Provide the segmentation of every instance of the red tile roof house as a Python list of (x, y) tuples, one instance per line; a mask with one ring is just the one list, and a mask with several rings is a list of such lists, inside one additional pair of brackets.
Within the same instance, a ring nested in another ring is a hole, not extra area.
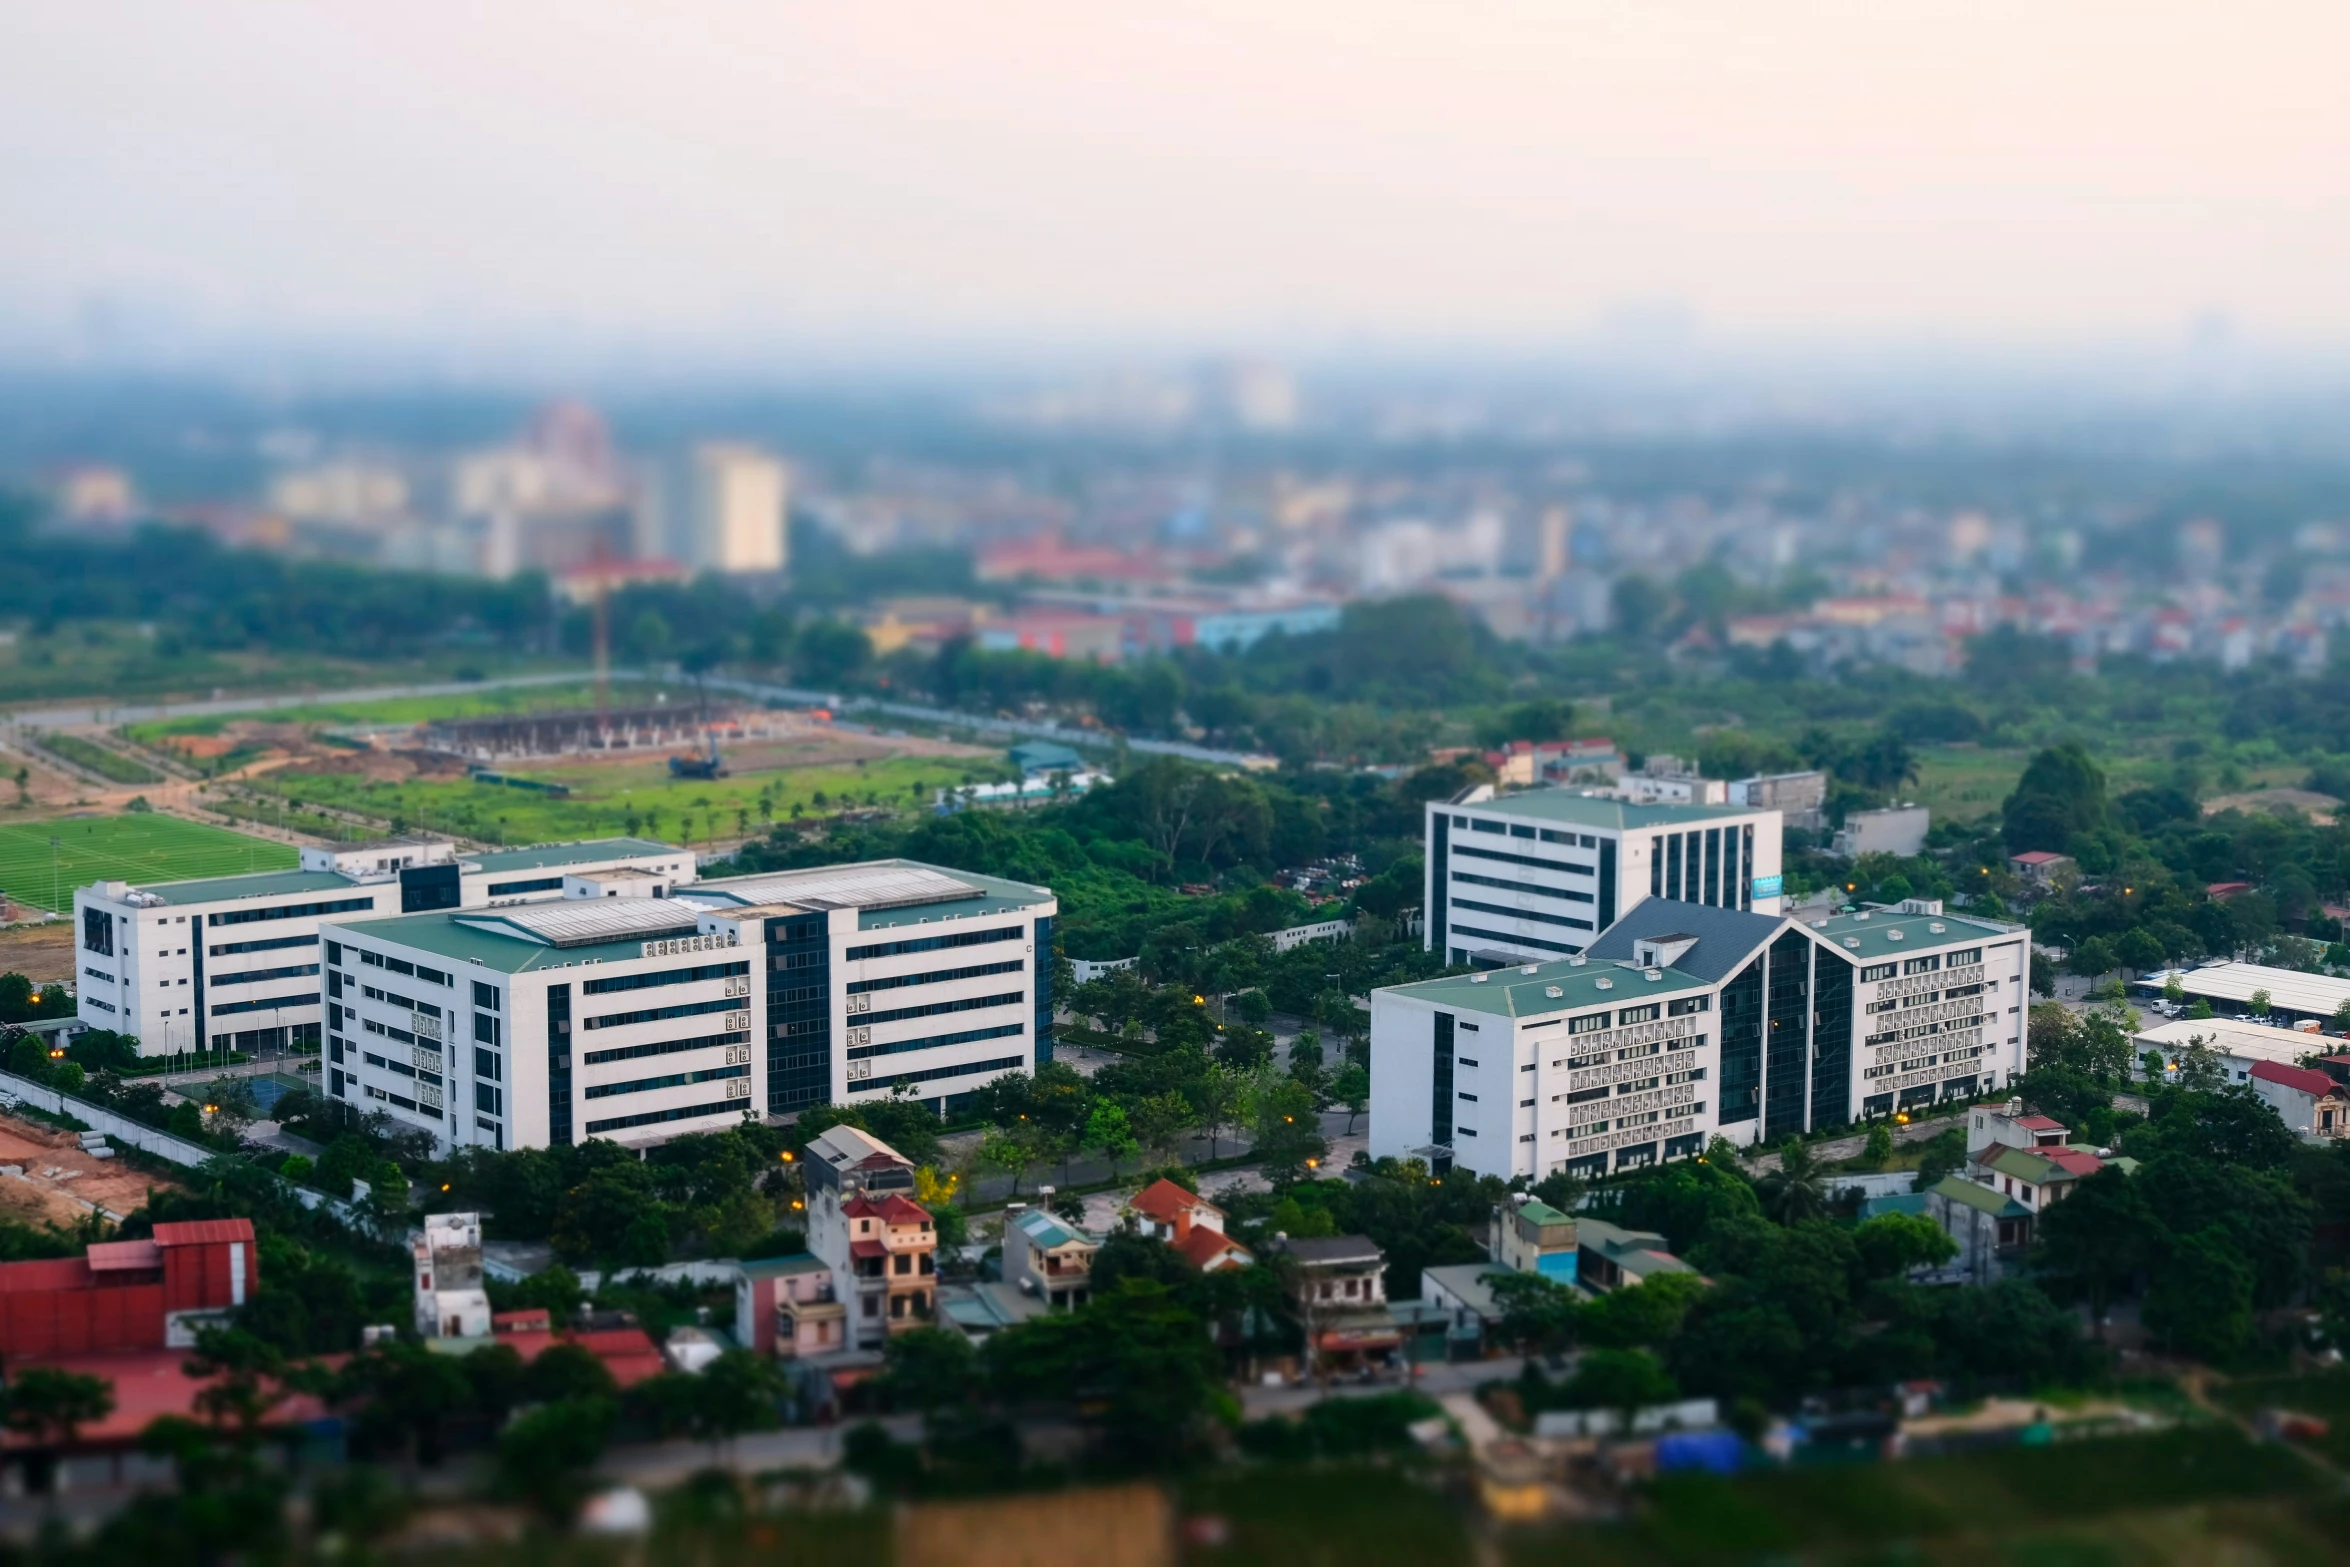
[[(548, 1311), (541, 1309), (497, 1313), (493, 1319), (494, 1341), (514, 1348), (526, 1364), (557, 1343), (573, 1343), (589, 1350), (601, 1360), (623, 1390), (669, 1369), (659, 1348), (641, 1327), (633, 1327), (554, 1331)], [(481, 1346), (481, 1341), (433, 1340), (434, 1345), (464, 1345), (464, 1354)]]
[(2350, 1134), (2350, 1092), (2323, 1071), (2262, 1061), (2254, 1063), (2249, 1070), (2248, 1085), (2265, 1102), (2275, 1109), (2288, 1128), (2304, 1138), (2335, 1139)]
[[(29, 1365), (47, 1365), (104, 1379), (113, 1387), (116, 1409), (107, 1418), (79, 1429), (68, 1458), (70, 1484), (144, 1483), (163, 1475), (133, 1452), (139, 1434), (159, 1415), (196, 1416), (196, 1397), (214, 1379), (192, 1376), (184, 1369), (199, 1328), (224, 1322), (260, 1285), (254, 1233), (249, 1219), (223, 1219), (156, 1225), (151, 1238), (91, 1244), (80, 1257), (0, 1263), (0, 1368), (11, 1374)], [(328, 1417), (316, 1400), (298, 1394), (275, 1405), (268, 1419), (272, 1426), (303, 1424)], [(0, 1459), (9, 1467), (21, 1466), (38, 1446), (28, 1437), (11, 1433), (0, 1446)]]
[(1123, 1212), (1133, 1220), (1138, 1233), (1162, 1240), (1202, 1272), (1250, 1265), (1254, 1261), (1250, 1251), (1223, 1234), (1223, 1210), (1163, 1177), (1128, 1201)]

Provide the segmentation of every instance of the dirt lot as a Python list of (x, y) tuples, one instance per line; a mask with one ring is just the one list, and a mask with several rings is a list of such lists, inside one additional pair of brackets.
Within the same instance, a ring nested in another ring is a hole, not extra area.
[(19, 972), (38, 984), (72, 979), (75, 967), (70, 920), (57, 920), (44, 923), (17, 925), (0, 928), (0, 972)]
[(17, 1166), (22, 1177), (0, 1176), (0, 1209), (25, 1222), (52, 1222), (64, 1227), (76, 1222), (94, 1205), (119, 1218), (144, 1204), (149, 1187), (172, 1184), (113, 1160), (100, 1160), (83, 1153), (72, 1135), (14, 1117), (0, 1116), (0, 1167)]

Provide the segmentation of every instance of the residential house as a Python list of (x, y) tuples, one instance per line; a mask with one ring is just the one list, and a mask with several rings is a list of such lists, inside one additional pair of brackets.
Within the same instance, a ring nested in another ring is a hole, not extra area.
[(1953, 1173), (1926, 1191), (1926, 1216), (1938, 1224), (1957, 1246), (1957, 1252), (1939, 1276), (1976, 1285), (1988, 1284), (2006, 1275), (2021, 1259), (2029, 1242), (2032, 1214), (2019, 1201), (1977, 1181)]
[(1122, 1209), (1122, 1216), (1140, 1234), (1163, 1241), (1202, 1272), (1246, 1266), (1254, 1260), (1250, 1250), (1225, 1235), (1222, 1209), (1163, 1177), (1136, 1194)]
[(1663, 1234), (1630, 1230), (1596, 1219), (1579, 1215), (1575, 1221), (1577, 1243), (1576, 1280), (1587, 1290), (1598, 1293), (1640, 1283), (1663, 1273), (1695, 1273), (1691, 1265), (1671, 1253)]
[(1970, 1112), (1967, 1139), (1968, 1153), (1972, 1155), (1995, 1145), (2023, 1149), (2062, 1147), (2068, 1142), (2068, 1128), (2044, 1115), (2026, 1114), (2021, 1099), (2011, 1099), (2001, 1108), (1977, 1107)]
[(1572, 1288), (1578, 1281), (1579, 1234), (1577, 1218), (1529, 1196), (1515, 1203), (1496, 1205), (1489, 1222), (1488, 1250), (1494, 1262), (1515, 1272), (1531, 1273)]
[(427, 1215), (423, 1229), (410, 1237), (414, 1278), (414, 1325), (421, 1338), (488, 1339), (492, 1330), (491, 1311), (483, 1279), (481, 1224), (477, 1213)]
[(2350, 1135), (2350, 1092), (2322, 1071), (2261, 1061), (2249, 1069), (2249, 1087), (2266, 1103), (2275, 1109), (2288, 1128), (2304, 1138), (2328, 1140)]
[(842, 1349), (847, 1341), (847, 1306), (836, 1294), (832, 1269), (820, 1258), (806, 1252), (741, 1263), (736, 1284), (736, 1335), (746, 1346), (762, 1353), (788, 1358), (827, 1354)]
[(934, 1304), (936, 1231), (929, 1214), (907, 1195), (914, 1187), (913, 1164), (893, 1148), (859, 1128), (839, 1124), (810, 1141), (802, 1168), (808, 1196), (808, 1249), (832, 1271), (833, 1298), (846, 1307), (848, 1348), (875, 1349), (893, 1334), (930, 1321)]
[(1060, 1220), (1048, 1210), (1014, 1205), (1004, 1231), (1004, 1269), (1007, 1282), (1057, 1308), (1074, 1309), (1087, 1303), (1091, 1293), (1091, 1266), (1100, 1244), (1094, 1237)]
[(1386, 1304), (1384, 1251), (1366, 1236), (1295, 1238), (1276, 1236), (1274, 1249), (1286, 1260), (1289, 1297), (1306, 1327), (1310, 1360), (1325, 1369), (1348, 1369), (1391, 1362), (1401, 1342), (1401, 1328)]
[(2007, 864), (2010, 872), (2036, 887), (2051, 888), (2067, 877), (2077, 877), (2078, 867), (2072, 857), (2048, 851), (2035, 850), (2009, 856)]

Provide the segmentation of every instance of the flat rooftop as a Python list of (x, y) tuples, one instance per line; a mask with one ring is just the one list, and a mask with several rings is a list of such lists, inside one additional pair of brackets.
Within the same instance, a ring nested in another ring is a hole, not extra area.
[[(526, 936), (517, 929), (460, 920), (449, 913), (436, 912), (350, 922), (340, 928), (355, 935), (368, 936), (450, 959), (452, 963), (471, 964), (510, 974), (608, 961), (636, 960), (642, 957), (642, 943), (652, 937), (642, 934), (563, 946)], [(581, 907), (616, 907), (621, 899), (609, 905), (582, 903)]]
[(1961, 916), (1896, 914), (1883, 911), (1864, 911), (1833, 916), (1812, 926), (1822, 937), (1862, 960), (1874, 960), (2021, 935), (2020, 931)]
[(170, 906), (349, 889), (364, 885), (397, 887), (396, 883), (380, 881), (365, 884), (335, 872), (291, 870), (236, 876), (147, 884), (133, 884), (134, 890), (157, 897)]
[(1637, 804), (1563, 788), (1522, 791), (1451, 809), (1613, 831), (1676, 827), (1692, 823), (1717, 822), (1727, 818), (1749, 819), (1777, 814), (1777, 809), (1736, 805), (1691, 805)]
[(1512, 1018), (1538, 1017), (1605, 1006), (1637, 1005), (1645, 1001), (1707, 987), (1711, 981), (1675, 968), (1645, 970), (1635, 965), (1592, 960), (1579, 964), (1568, 958), (1467, 975), (1451, 976), (1386, 988), (1386, 993), (1403, 995), (1451, 1009)]
[(996, 877), (895, 859), (788, 872), (715, 879), (694, 883), (688, 895), (755, 907), (777, 905), (811, 909), (856, 908), (860, 932), (1013, 913), (1052, 901), (1050, 889)]
[(462, 856), (464, 865), (492, 874), (534, 869), (553, 869), (577, 864), (624, 859), (689, 856), (688, 850), (660, 842), (629, 837), (546, 844)]

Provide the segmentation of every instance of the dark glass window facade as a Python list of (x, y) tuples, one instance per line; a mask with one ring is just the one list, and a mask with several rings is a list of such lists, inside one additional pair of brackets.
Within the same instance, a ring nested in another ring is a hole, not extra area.
[(767, 1097), (769, 1114), (782, 1114), (829, 1102), (831, 1082), (831, 1010), (829, 972), (830, 942), (824, 915), (772, 919), (768, 922)]
[(1854, 1118), (1851, 1105), (1853, 968), (1826, 948), (1815, 948), (1815, 1035), (1819, 1048), (1814, 1062), (1810, 1123), (1814, 1129), (1844, 1124)]
[(549, 986), (547, 997), (547, 1022), (549, 1141), (551, 1145), (569, 1145), (573, 1140), (572, 1046), (572, 987), (566, 983)]
[(1721, 992), (1721, 1081), (1718, 1102), (1718, 1121), (1725, 1126), (1755, 1120), (1760, 1110), (1765, 955), (1757, 955)]
[(1802, 933), (1790, 930), (1773, 942), (1770, 952), (1764, 1135), (1771, 1142), (1806, 1130), (1809, 1048), (1811, 942)]

